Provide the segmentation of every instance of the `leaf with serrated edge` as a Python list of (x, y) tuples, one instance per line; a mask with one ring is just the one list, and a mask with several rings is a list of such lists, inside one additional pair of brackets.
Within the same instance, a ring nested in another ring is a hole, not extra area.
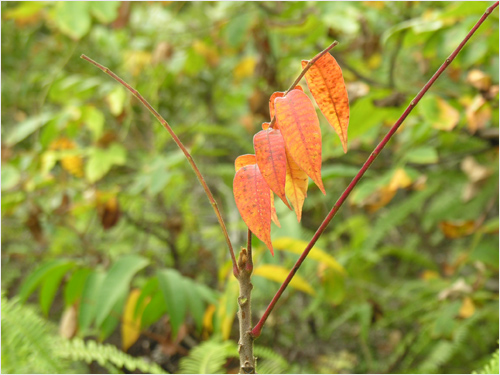
[(267, 129), (259, 132), (255, 135), (253, 140), (257, 164), (263, 176), (271, 190), (280, 197), (287, 207), (291, 208), (286, 198), (285, 192), (286, 172), (286, 163), (285, 144), (282, 136), (280, 130), (272, 129)]
[(302, 209), (304, 201), (307, 196), (308, 182), (308, 177), (306, 173), (301, 169), (289, 155), (286, 151), (287, 162), (286, 181), (285, 190), (286, 194), (293, 206), (299, 223), (301, 221)]
[(276, 211), (275, 206), (274, 199), (274, 195), (272, 191), (270, 191), (271, 207), (271, 218), (274, 223), (279, 227), (281, 228), (280, 222), (279, 222)]
[(252, 164), (241, 167), (236, 173), (233, 183), (233, 191), (236, 204), (242, 218), (248, 227), (260, 240), (264, 242), (274, 256), (270, 234), (271, 214), (270, 189), (262, 175), (257, 164)]
[[(333, 56), (328, 53), (319, 58), (316, 62), (305, 74), (306, 79), (309, 89), (322, 113), (340, 137), (344, 151), (347, 152), (347, 132), (349, 121), (349, 105), (348, 96), (341, 69)], [(309, 61), (302, 60), (302, 65), (303, 69), (307, 65)]]
[(275, 99), (276, 115), (280, 125), (281, 132), (285, 141), (286, 148), (289, 154), (298, 165), (316, 184), (325, 195), (326, 194), (321, 177), (321, 151), (322, 147), (321, 140), (321, 133), (319, 125), (319, 121), (313, 106), (306, 94), (299, 90), (292, 90), (287, 96)]

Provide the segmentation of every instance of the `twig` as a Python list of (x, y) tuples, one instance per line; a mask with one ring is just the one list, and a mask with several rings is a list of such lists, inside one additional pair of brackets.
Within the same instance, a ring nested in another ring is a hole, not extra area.
[(121, 84), (143, 104), (156, 118), (170, 134), (177, 145), (181, 149), (195, 173), (205, 192), (214, 210), (227, 243), (232, 261), (233, 265), (233, 272), (236, 276), (238, 272), (236, 261), (233, 248), (223, 219), (213, 195), (210, 190), (196, 164), (188, 151), (167, 122), (146, 100), (141, 94), (109, 69), (98, 63), (85, 55), (81, 54), (81, 58), (89, 62), (98, 68)]
[[(284, 96), (286, 96), (289, 92), (295, 88), (306, 73), (314, 64), (320, 58), (327, 53), (339, 43), (338, 41), (335, 41), (325, 49), (319, 53), (312, 59), (307, 64), (293, 83), (285, 93)], [(269, 128), (273, 128), (273, 127), (276, 122), (276, 114), (275, 114), (269, 125)]]
[(264, 324), (276, 303), (303, 262), (319, 238), (361, 178), (409, 114), (437, 79), (450, 64), (475, 32), (494, 9), (498, 6), (498, 2), (489, 7), (483, 15), (459, 45), (441, 66), (417, 95), (410, 103), (404, 112), (387, 134), (370, 155), (360, 170), (334, 205), (297, 261), (274, 297), (256, 326), (252, 330), (252, 334), (255, 338), (260, 336), (261, 331)]

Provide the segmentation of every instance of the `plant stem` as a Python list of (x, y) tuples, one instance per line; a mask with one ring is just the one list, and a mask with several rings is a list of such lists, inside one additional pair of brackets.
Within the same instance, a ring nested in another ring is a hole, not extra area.
[(287, 277), (266, 309), (263, 315), (252, 331), (252, 335), (256, 338), (260, 336), (263, 325), (279, 299), (291, 280), (313, 247), (332, 219), (336, 214), (353, 189), (376, 158), (409, 114), (437, 79), (451, 63), (467, 42), (488, 16), (500, 3), (497, 1), (485, 11), (483, 15), (459, 45), (435, 73), (427, 83), (410, 103), (404, 112), (382, 140), (370, 155), (360, 170), (334, 205), (293, 267)]
[(252, 326), (251, 317), (251, 293), (253, 286), (251, 283), (251, 275), (253, 271), (253, 265), (251, 244), (252, 232), (248, 229), (248, 234), (247, 249), (243, 248), (240, 253), (238, 260), (239, 273), (237, 278), (239, 283), (239, 287), (240, 293), (238, 299), (239, 310), (238, 313), (240, 338), (238, 344), (238, 348), (240, 359), (240, 374), (254, 374), (256, 371), (256, 359), (253, 355), (253, 344), (254, 338), (251, 333)]
[[(285, 93), (284, 96), (285, 96), (298, 85), (300, 81), (307, 72), (314, 64), (315, 62), (337, 45), (340, 43), (337, 41), (335, 41), (325, 49), (319, 53), (312, 59), (307, 64), (293, 83)], [(276, 115), (274, 115), (269, 125), (269, 128), (273, 128), (274, 125), (276, 121)]]
[(233, 265), (233, 272), (235, 276), (237, 276), (238, 270), (233, 248), (223, 219), (213, 195), (206, 182), (189, 152), (177, 136), (168, 123), (146, 100), (141, 94), (109, 69), (100, 64), (83, 54), (82, 53), (81, 58), (89, 62), (117, 81), (139, 100), (156, 118), (170, 134), (175, 142), (184, 154), (195, 173), (205, 192), (214, 210), (225, 238), (230, 254)]

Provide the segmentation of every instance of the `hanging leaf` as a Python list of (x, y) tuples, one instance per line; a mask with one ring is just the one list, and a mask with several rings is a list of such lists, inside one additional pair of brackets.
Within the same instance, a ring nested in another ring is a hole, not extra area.
[(307, 175), (297, 164), (290, 156), (286, 151), (286, 157), (287, 161), (286, 166), (286, 178), (285, 191), (287, 196), (290, 200), (294, 208), (299, 223), (301, 221), (302, 209), (304, 201), (307, 196), (308, 183), (308, 179)]
[(241, 168), (247, 165), (256, 164), (257, 164), (256, 157), (255, 155), (251, 154), (246, 154), (238, 157), (235, 161), (235, 168), (236, 172)]
[[(271, 120), (274, 117), (275, 113), (275, 99), (279, 97), (283, 97), (285, 93), (286, 92), (276, 92), (271, 95), (269, 102), (270, 116)], [(303, 91), (303, 88), (299, 85), (298, 85), (294, 88)], [(279, 129), (279, 127), (277, 121), (276, 122), (274, 126), (275, 129)], [(269, 127), (269, 123), (267, 123), (267, 127), (264, 128), (264, 123), (263, 125), (263, 129), (267, 129)]]
[(270, 191), (271, 207), (271, 218), (274, 223), (279, 227), (281, 228), (280, 222), (279, 222), (276, 211), (275, 206), (274, 199), (274, 195), (272, 191)]
[(316, 184), (326, 196), (321, 177), (321, 150), (322, 146), (321, 141), (321, 132), (319, 126), (319, 121), (313, 106), (307, 95), (299, 90), (292, 90), (286, 97), (276, 98), (275, 103), (277, 120), (280, 125), (280, 129), (283, 136), (288, 153), (299, 166)]
[(248, 227), (260, 240), (264, 242), (274, 256), (270, 235), (271, 211), (270, 194), (270, 190), (256, 163), (243, 166), (237, 171), (233, 183), (233, 191), (236, 204), (241, 216)]
[[(341, 69), (333, 56), (328, 53), (326, 53), (309, 69), (305, 75), (308, 86), (319, 108), (328, 121), (340, 137), (344, 151), (347, 152), (347, 130), (349, 122), (349, 105), (348, 96)], [(303, 68), (307, 65), (309, 61), (302, 61)]]
[(260, 170), (270, 189), (280, 197), (287, 207), (291, 208), (286, 198), (285, 192), (286, 172), (286, 163), (285, 144), (282, 136), (280, 130), (272, 129), (259, 131), (253, 138), (256, 160)]

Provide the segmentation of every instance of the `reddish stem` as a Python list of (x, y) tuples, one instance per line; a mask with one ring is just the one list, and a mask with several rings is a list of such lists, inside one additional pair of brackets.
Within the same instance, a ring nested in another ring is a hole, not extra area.
[(485, 11), (483, 15), (455, 50), (445, 61), (432, 77), (412, 101), (401, 116), (374, 150), (364, 164), (360, 170), (334, 205), (293, 267), (285, 280), (270, 303), (260, 320), (252, 330), (252, 335), (256, 338), (260, 336), (262, 328), (271, 312), (284, 291), (299, 268), (313, 247), (332, 219), (336, 214), (353, 189), (376, 158), (409, 114), (437, 79), (454, 59), (475, 32), (489, 15), (500, 3), (497, 1)]
[(225, 238), (230, 254), (233, 265), (233, 274), (237, 277), (238, 273), (238, 269), (232, 245), (224, 222), (216, 201), (197, 166), (189, 152), (177, 136), (168, 123), (146, 100), (139, 92), (114, 73), (108, 68), (98, 63), (85, 55), (81, 54), (81, 58), (89, 62), (98, 68), (121, 84), (141, 102), (156, 118), (170, 134), (175, 142), (182, 151), (194, 171), (206, 194), (214, 210)]

